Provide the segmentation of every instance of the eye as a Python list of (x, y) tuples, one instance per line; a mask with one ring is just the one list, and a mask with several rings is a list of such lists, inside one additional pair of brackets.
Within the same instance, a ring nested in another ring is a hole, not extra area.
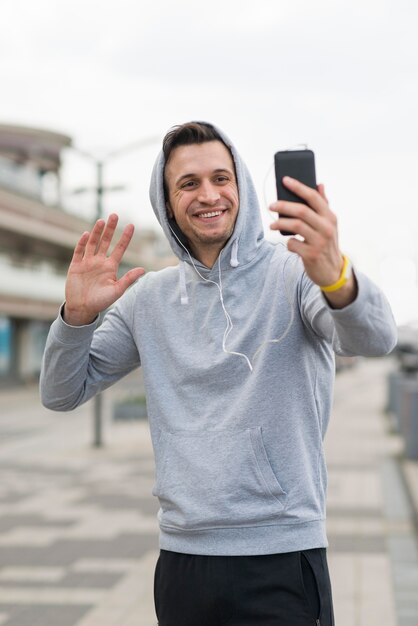
[(189, 180), (182, 184), (181, 187), (182, 189), (193, 188), (196, 184), (196, 182), (192, 180)]
[(215, 181), (222, 184), (228, 182), (229, 178), (225, 175), (220, 175), (216, 177)]

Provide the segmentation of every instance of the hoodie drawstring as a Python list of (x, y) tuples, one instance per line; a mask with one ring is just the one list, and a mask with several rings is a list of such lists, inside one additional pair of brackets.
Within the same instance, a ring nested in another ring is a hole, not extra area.
[(236, 267), (239, 265), (238, 256), (238, 238), (236, 238), (233, 243), (232, 248), (230, 262), (231, 267)]
[(179, 276), (180, 288), (181, 304), (184, 305), (188, 305), (189, 300), (188, 299), (187, 289), (186, 284), (185, 261), (180, 261), (179, 266)]
[[(181, 260), (179, 264), (179, 276), (180, 296), (182, 305), (188, 305), (189, 301), (187, 292), (186, 279), (186, 265), (185, 261)], [(230, 267), (236, 267), (239, 265), (238, 254), (238, 238), (233, 241), (231, 252), (230, 263)]]

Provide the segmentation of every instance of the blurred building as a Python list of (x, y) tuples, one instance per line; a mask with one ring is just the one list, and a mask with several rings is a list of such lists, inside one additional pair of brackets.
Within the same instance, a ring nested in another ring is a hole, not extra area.
[[(18, 126), (0, 125), (0, 386), (16, 382), (23, 382), (35, 379), (39, 375), (41, 359), (48, 330), (64, 298), (65, 277), (74, 247), (82, 232), (91, 228), (89, 221), (62, 209), (60, 175), (62, 150), (71, 146), (71, 137), (46, 130)], [(157, 269), (176, 262), (169, 250), (167, 242), (154, 232), (141, 230), (133, 239), (124, 257), (124, 268), (140, 265), (150, 269)]]

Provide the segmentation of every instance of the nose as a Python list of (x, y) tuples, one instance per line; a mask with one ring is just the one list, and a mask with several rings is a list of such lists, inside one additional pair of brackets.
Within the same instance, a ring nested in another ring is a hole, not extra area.
[(203, 181), (199, 188), (198, 201), (203, 204), (207, 204), (212, 205), (219, 201), (220, 196), (219, 191), (210, 181)]

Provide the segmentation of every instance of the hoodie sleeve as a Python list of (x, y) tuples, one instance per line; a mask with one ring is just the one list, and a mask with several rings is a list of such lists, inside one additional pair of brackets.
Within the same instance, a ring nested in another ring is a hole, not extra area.
[(62, 317), (62, 308), (58, 317), (51, 326), (47, 340), (43, 358), (40, 380), (40, 393), (42, 402), (45, 407), (58, 411), (67, 411), (75, 408), (108, 387), (140, 365), (140, 357), (131, 332), (133, 310), (136, 289), (134, 285), (105, 316), (102, 324), (98, 327), (98, 320), (90, 325), (76, 327), (66, 324)]
[(388, 301), (382, 291), (364, 274), (355, 269), (355, 274), (358, 285), (358, 293), (356, 299), (349, 305), (341, 309), (332, 309), (318, 286), (313, 283), (304, 272), (300, 283), (299, 304), (303, 321), (315, 334), (331, 343), (336, 354), (346, 356), (380, 356), (390, 353), (397, 344), (397, 327)]

